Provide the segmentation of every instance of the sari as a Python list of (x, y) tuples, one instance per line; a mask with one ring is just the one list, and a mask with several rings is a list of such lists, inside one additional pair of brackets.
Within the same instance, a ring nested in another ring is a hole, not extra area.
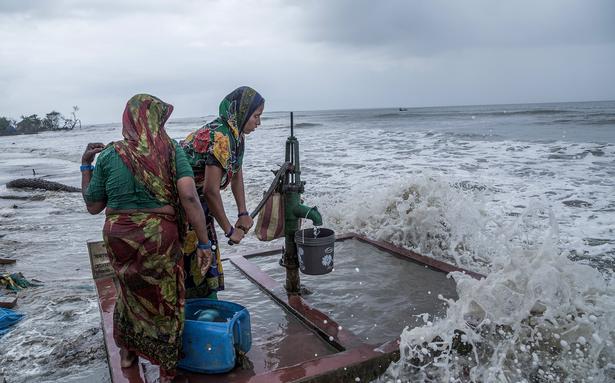
[(185, 296), (183, 262), (180, 245), (185, 233), (184, 215), (180, 204), (176, 186), (175, 151), (171, 139), (164, 130), (164, 125), (174, 108), (153, 96), (141, 94), (133, 97), (128, 101), (123, 117), (123, 141), (114, 143), (115, 150), (132, 173), (160, 203), (172, 205), (176, 215), (140, 212), (107, 214), (103, 235), (111, 265), (114, 269), (118, 284), (116, 304), (114, 310), (114, 338), (117, 344), (159, 365), (163, 376), (174, 376), (180, 355), (184, 316), (184, 304)]
[[(236, 89), (225, 97), (219, 105), (219, 117), (190, 134), (180, 143), (193, 169), (197, 189), (203, 187), (205, 168), (208, 164), (220, 167), (223, 171), (220, 188), (223, 191), (230, 183), (233, 176), (241, 170), (245, 145), (244, 140), (243, 128), (250, 117), (258, 107), (264, 104), (264, 98), (255, 90), (245, 86)], [(224, 290), (224, 277), (213, 215), (209, 211), (205, 199), (199, 191), (206, 219), (209, 238), (215, 247), (211, 254), (215, 254), (215, 260), (206, 274), (202, 275), (196, 266), (195, 258), (197, 239), (193, 231), (189, 231), (183, 248), (186, 273), (186, 296), (190, 298), (195, 297), (215, 297), (218, 291)]]
[(114, 269), (117, 282), (117, 295), (113, 318), (114, 338), (117, 344), (160, 366), (162, 374), (173, 375), (180, 355), (184, 318), (184, 283), (183, 260), (180, 255), (179, 234), (176, 220), (174, 216), (150, 213), (132, 213), (130, 214), (108, 214), (103, 231), (103, 235), (111, 265)]

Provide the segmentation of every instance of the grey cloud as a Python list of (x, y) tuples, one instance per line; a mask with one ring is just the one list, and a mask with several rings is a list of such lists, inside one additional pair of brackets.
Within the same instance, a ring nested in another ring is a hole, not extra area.
[(300, 2), (306, 9), (303, 37), (311, 41), (333, 43), (351, 48), (373, 48), (387, 51), (396, 55), (418, 54), (423, 55), (451, 50), (493, 46), (544, 46), (549, 45), (606, 43), (615, 41), (615, 2), (610, 0), (559, 0), (539, 1), (525, 0), (508, 2), (487, 0), (452, 1), (438, 0), (429, 1), (387, 0), (377, 2), (369, 0), (351, 0), (329, 1)]
[(611, 67), (615, 59), (615, 1), (584, 0), (490, 1), (485, 0), (365, 1), (220, 0), (204, 1), (140, 0), (136, 1), (94, 0), (0, 1), (0, 114), (16, 117), (25, 113), (41, 113), (54, 109), (65, 111), (77, 103), (83, 121), (100, 122), (118, 119), (126, 99), (140, 91), (154, 94), (176, 105), (175, 118), (214, 113), (221, 96), (238, 85), (250, 84), (267, 97), (267, 109), (321, 109), (412, 105), (419, 106), (457, 104), (612, 99), (615, 81)]
[(36, 22), (40, 20), (45, 21), (52, 19), (88, 18), (93, 19), (120, 17), (124, 15), (162, 13), (171, 14), (184, 12), (186, 8), (194, 4), (196, 0), (179, 1), (159, 0), (131, 0), (127, 1), (99, 0), (3, 0), (0, 4), (0, 16), (13, 17), (20, 17), (25, 21)]

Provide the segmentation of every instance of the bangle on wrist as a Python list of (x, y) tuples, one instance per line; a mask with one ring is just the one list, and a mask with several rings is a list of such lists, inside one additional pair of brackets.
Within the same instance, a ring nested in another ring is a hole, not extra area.
[(211, 240), (208, 240), (206, 243), (198, 241), (197, 248), (204, 250), (208, 250), (212, 248), (212, 245)]
[(248, 216), (250, 215), (248, 211), (243, 211), (239, 212), (237, 216), (239, 217), (244, 216)]
[(91, 165), (82, 165), (80, 166), (80, 170), (81, 172), (86, 171), (93, 171), (95, 167), (94, 166), (90, 164)]
[(233, 226), (232, 225), (230, 229), (226, 234), (225, 232), (225, 237), (230, 238), (233, 234), (235, 230)]

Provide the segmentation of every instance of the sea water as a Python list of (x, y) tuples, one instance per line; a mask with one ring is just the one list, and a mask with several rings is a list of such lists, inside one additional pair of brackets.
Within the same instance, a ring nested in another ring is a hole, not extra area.
[[(392, 109), (295, 112), (295, 136), (299, 139), (305, 204), (317, 205), (324, 218), (324, 225), (338, 233), (354, 231), (487, 275), (482, 281), (455, 273), (458, 299), (441, 298), (449, 306), (443, 319), (424, 317), (424, 325), (401, 332), (401, 361), (392, 364), (380, 381), (484, 381), (612, 381), (615, 377), (615, 290), (612, 283), (615, 246), (615, 102), (572, 103)], [(75, 186), (80, 186), (79, 160), (87, 141), (108, 142), (122, 138), (119, 122), (62, 132), (47, 132), (36, 135), (0, 137), (0, 232), (0, 254), (18, 258), (18, 264), (4, 268), (44, 282), (44, 286), (21, 292), (18, 308), (27, 317), (0, 340), (0, 373), (12, 382), (37, 381), (108, 381), (96, 295), (90, 272), (86, 240), (100, 240), (104, 216), (87, 214), (79, 193), (16, 191), (3, 186), (10, 180), (34, 175)], [(272, 181), (272, 173), (284, 160), (284, 143), (289, 134), (289, 113), (264, 113), (262, 126), (247, 138), (244, 170), (248, 207), (253, 208)], [(179, 140), (214, 116), (171, 120), (166, 127), (172, 137)], [(222, 252), (229, 254), (281, 246), (281, 242), (260, 243), (250, 234), (239, 247), (222, 245)], [(223, 196), (230, 218), (237, 212), (229, 190)], [(30, 200), (5, 198), (36, 196)]]

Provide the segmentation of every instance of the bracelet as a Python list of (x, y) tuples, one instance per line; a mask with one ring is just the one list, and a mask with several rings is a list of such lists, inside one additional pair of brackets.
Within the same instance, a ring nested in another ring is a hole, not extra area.
[(212, 244), (211, 240), (208, 240), (207, 243), (204, 243), (199, 241), (197, 245), (197, 248), (204, 250), (207, 250), (212, 249)]
[(233, 234), (235, 230), (234, 227), (231, 226), (231, 228), (228, 233), (225, 233), (225, 237), (230, 238)]
[(243, 212), (239, 212), (237, 216), (239, 217), (244, 216), (248, 216), (250, 215), (248, 211), (241, 211)]
[(81, 172), (86, 171), (93, 171), (95, 167), (92, 165), (82, 165), (81, 164), (80, 169)]

